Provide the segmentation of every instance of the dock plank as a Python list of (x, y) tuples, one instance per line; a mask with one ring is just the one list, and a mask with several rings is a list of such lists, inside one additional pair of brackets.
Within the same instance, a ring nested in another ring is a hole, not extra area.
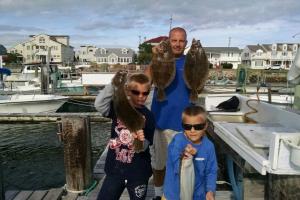
[(5, 194), (5, 200), (13, 200), (14, 198), (20, 191), (16, 190), (9, 190), (11, 191), (6, 191)]
[(36, 190), (38, 191), (34, 191), (30, 197), (29, 196), (28, 200), (42, 200), (44, 196), (45, 196), (48, 191), (46, 190)]
[(63, 188), (52, 188), (54, 189), (50, 189), (46, 195), (43, 200), (56, 200), (60, 199), (63, 193)]
[(32, 191), (22, 191), (20, 192), (19, 192), (13, 200), (27, 200), (29, 196), (34, 192)]

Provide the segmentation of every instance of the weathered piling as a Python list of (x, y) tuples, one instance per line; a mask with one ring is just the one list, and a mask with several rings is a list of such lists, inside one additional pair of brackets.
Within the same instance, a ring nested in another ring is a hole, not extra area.
[(91, 156), (92, 158), (91, 147), (91, 139), (90, 122), (90, 118), (86, 116), (66, 116), (62, 118), (62, 138), (64, 146), (64, 159), (66, 178), (66, 187), (67, 191), (71, 192), (78, 193), (82, 192), (90, 186), (92, 182), (92, 163)]
[(44, 94), (48, 94), (49, 90), (48, 92), (49, 88), (49, 74), (48, 70), (47, 65), (42, 65), (41, 70), (41, 93)]
[(1, 154), (0, 156), (0, 200), (5, 200), (5, 194), (3, 180), (3, 174), (2, 161)]

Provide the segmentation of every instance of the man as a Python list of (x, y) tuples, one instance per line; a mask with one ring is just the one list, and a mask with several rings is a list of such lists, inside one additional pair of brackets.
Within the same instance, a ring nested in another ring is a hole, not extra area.
[[(155, 190), (155, 196), (154, 200), (160, 200), (163, 193), (163, 183), (164, 179), (166, 162), (167, 154), (167, 147), (174, 135), (182, 130), (181, 123), (181, 115), (184, 108), (190, 105), (189, 99), (190, 91), (185, 84), (183, 74), (185, 59), (184, 51), (187, 44), (187, 37), (186, 32), (183, 28), (177, 27), (170, 30), (169, 34), (169, 38), (171, 46), (172, 51), (176, 59), (175, 61), (176, 65), (176, 74), (174, 79), (170, 85), (165, 89), (166, 96), (166, 100), (161, 102), (157, 101), (157, 92), (155, 88), (152, 103), (151, 110), (155, 116), (156, 122), (156, 129), (154, 135), (154, 140), (153, 145), (151, 149), (152, 155), (152, 161), (153, 175)], [(153, 48), (153, 53), (157, 52), (162, 50), (157, 46)], [(148, 67), (145, 72), (151, 79), (150, 70)]]

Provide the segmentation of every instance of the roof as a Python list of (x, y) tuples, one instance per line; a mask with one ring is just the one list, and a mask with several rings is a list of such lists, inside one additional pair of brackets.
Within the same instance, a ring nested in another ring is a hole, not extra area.
[[(128, 48), (98, 48), (95, 53), (95, 56), (98, 57), (108, 57), (110, 54), (114, 54), (118, 56), (119, 57), (133, 57), (134, 53), (134, 51), (132, 49)], [(126, 54), (122, 54), (122, 49), (124, 49), (128, 50), (128, 53)], [(102, 51), (101, 53), (101, 50), (105, 50), (107, 51)]]
[(0, 43), (0, 55), (5, 55), (7, 52), (6, 48), (2, 45)]
[(165, 40), (169, 38), (166, 36), (158, 36), (160, 37), (153, 38), (146, 41), (143, 43), (160, 43), (160, 42)]
[(242, 50), (237, 47), (203, 47), (206, 53), (218, 53), (229, 52), (233, 52), (240, 53), (241, 51)]
[[(265, 52), (270, 51), (272, 51), (272, 45), (274, 44), (259, 44), (255, 45), (247, 45), (247, 47), (248, 47), (250, 51), (255, 52), (260, 49)], [(283, 49), (283, 45), (287, 44), (287, 51), (293, 51), (293, 46), (295, 45), (299, 46), (299, 44), (295, 43), (294, 44), (290, 43), (275, 43), (277, 46), (277, 51), (282, 51)]]
[(67, 35), (53, 35), (43, 34), (39, 34), (37, 35), (29, 35), (29, 37), (34, 37), (40, 35), (47, 35), (51, 37), (68, 37), (69, 39), (69, 36)]

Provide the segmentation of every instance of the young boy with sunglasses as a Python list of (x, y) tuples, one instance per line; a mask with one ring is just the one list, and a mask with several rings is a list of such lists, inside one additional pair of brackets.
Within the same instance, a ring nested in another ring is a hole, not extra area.
[(192, 193), (193, 200), (213, 200), (216, 187), (217, 171), (217, 164), (214, 146), (212, 142), (204, 135), (207, 127), (206, 111), (201, 106), (189, 106), (183, 111), (182, 118), (182, 125), (184, 132), (176, 134), (168, 147), (168, 155), (166, 169), (166, 174), (164, 182), (164, 197), (168, 200), (180, 200), (180, 176), (182, 159), (187, 159), (192, 157), (193, 161), (195, 177), (194, 176), (195, 181), (193, 195)]
[[(149, 177), (152, 175), (151, 160), (149, 149), (149, 145), (152, 145), (155, 126), (154, 116), (144, 105), (150, 90), (150, 81), (146, 75), (140, 73), (138, 74), (132, 74), (129, 78), (126, 87), (126, 93), (130, 102), (134, 108), (144, 116), (145, 120), (145, 127), (135, 133), (131, 133), (126, 127), (118, 118), (114, 112), (112, 99), (113, 91), (113, 85), (108, 85), (97, 95), (95, 102), (95, 108), (102, 113), (102, 115), (112, 119), (111, 136), (108, 146), (108, 150), (104, 168), (106, 175), (99, 194), (97, 198), (99, 200), (118, 200), (120, 197), (124, 189), (127, 188), (131, 200), (141, 200), (145, 199)], [(134, 138), (144, 142), (144, 148), (142, 152), (134, 152), (133, 143)], [(118, 71), (112, 81), (118, 80), (124, 71)]]

